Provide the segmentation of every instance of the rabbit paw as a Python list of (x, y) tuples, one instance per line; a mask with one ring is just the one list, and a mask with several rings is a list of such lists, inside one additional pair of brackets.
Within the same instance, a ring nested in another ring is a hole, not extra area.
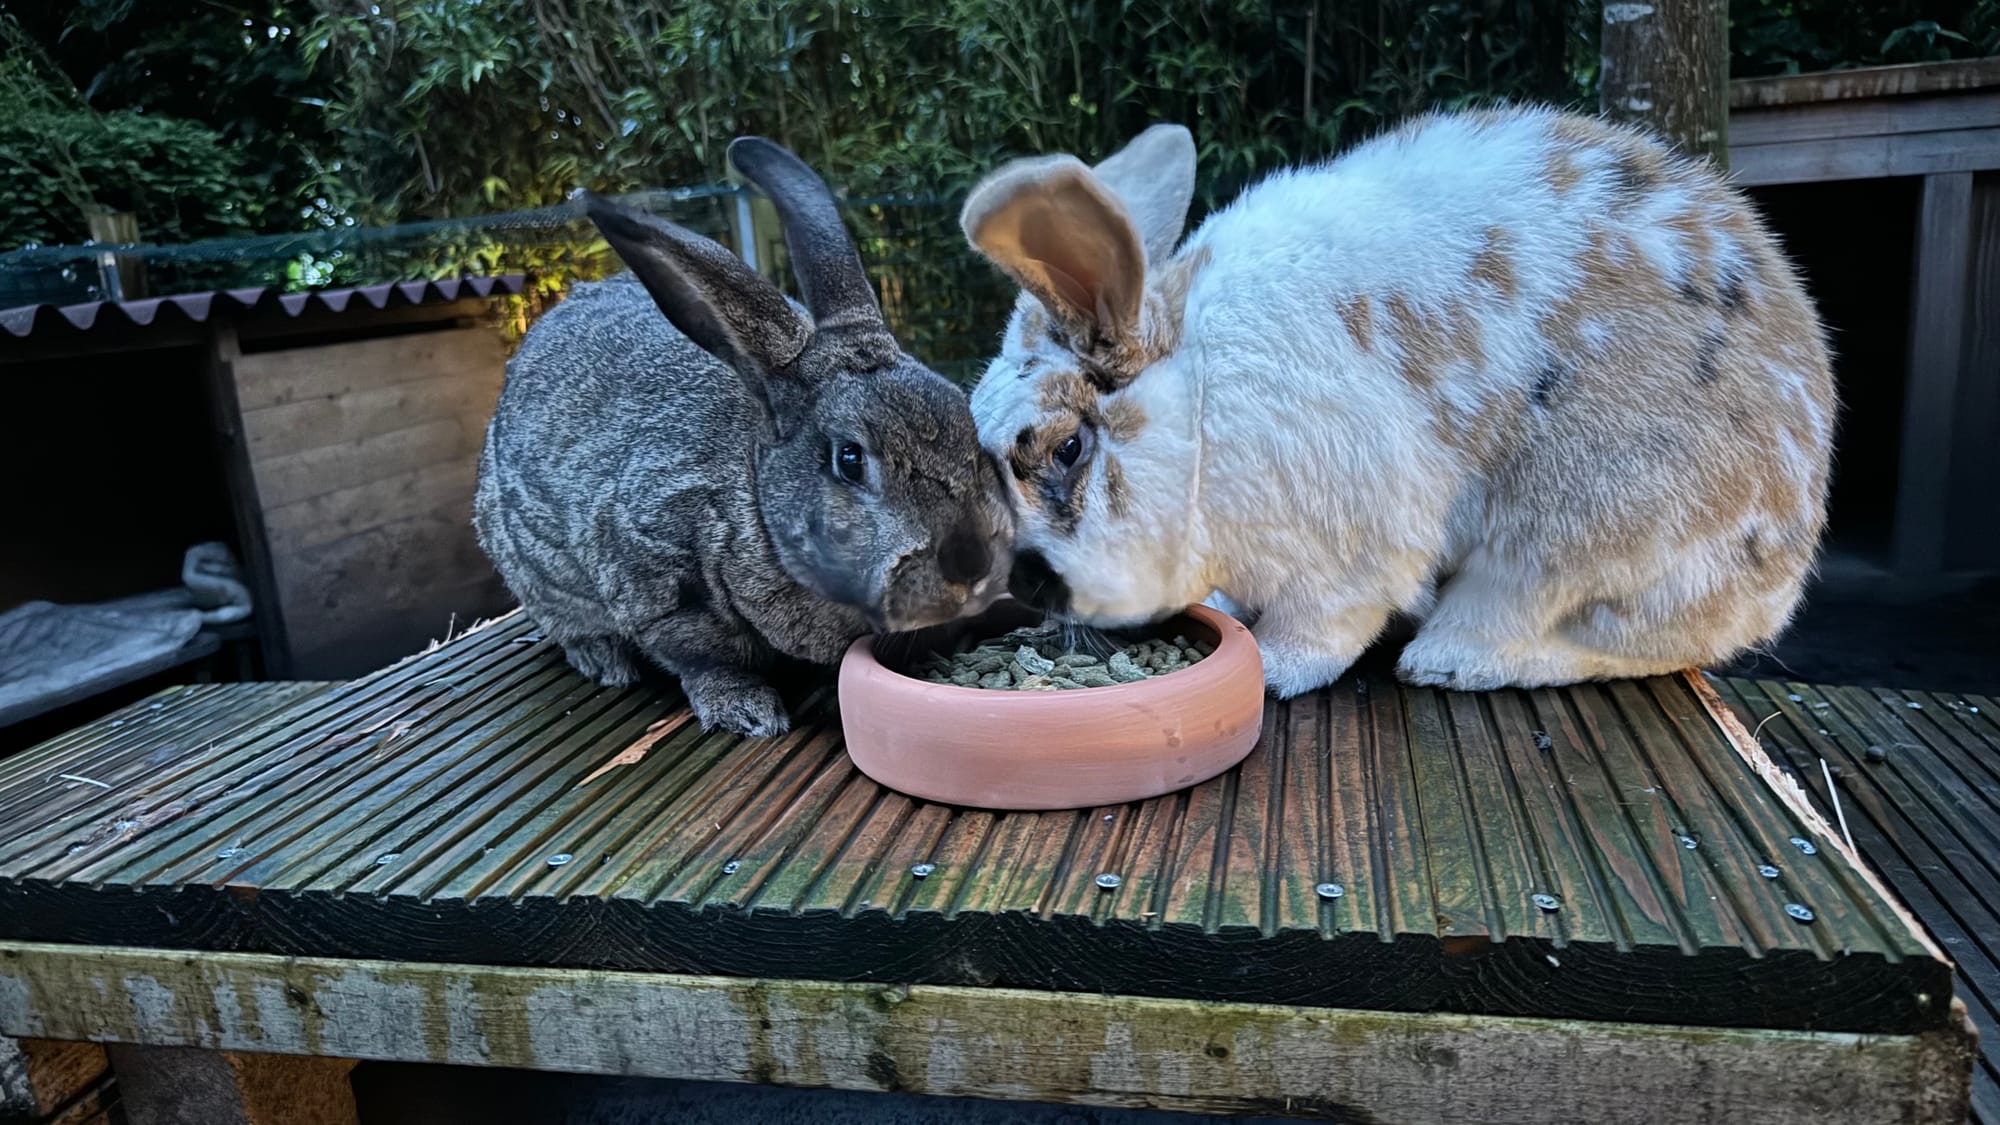
[(1411, 640), (1400, 655), (1396, 669), (1397, 678), (1405, 684), (1459, 691), (1486, 691), (1506, 686), (1509, 678), (1498, 665), (1497, 655), (1490, 647), (1471, 645), (1443, 636), (1421, 631), (1418, 636)]
[(563, 642), (563, 648), (569, 662), (583, 676), (603, 686), (624, 686), (638, 682), (641, 672), (625, 642), (613, 637), (593, 636)]
[(791, 721), (783, 700), (771, 686), (745, 674), (729, 672), (713, 672), (682, 683), (691, 706), (706, 731), (724, 730), (752, 737), (772, 737), (786, 733), (790, 729)]
[(1283, 642), (1259, 640), (1267, 688), (1278, 699), (1290, 699), (1333, 683), (1352, 663), (1353, 657), (1300, 648)]

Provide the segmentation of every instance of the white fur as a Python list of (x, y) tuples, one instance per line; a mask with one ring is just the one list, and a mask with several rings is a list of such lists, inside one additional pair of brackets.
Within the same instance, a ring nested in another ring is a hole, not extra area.
[[(1528, 110), (1484, 117), (1441, 117), (1368, 143), (1330, 164), (1273, 175), (1208, 220), (1179, 248), (1175, 261), (1205, 260), (1187, 292), (1178, 345), (1101, 404), (1136, 403), (1147, 422), (1129, 442), (1100, 435), (1080, 523), (1066, 534), (1026, 503), (1017, 546), (1039, 550), (1069, 585), (1075, 616), (1111, 626), (1142, 621), (1221, 592), (1236, 613), (1253, 614), (1271, 689), (1286, 697), (1339, 677), (1397, 611), (1424, 619), (1399, 668), (1410, 681), (1476, 689), (1652, 674), (1722, 658), (1779, 631), (1795, 607), (1809, 559), (1746, 579), (1743, 542), (1760, 533), (1818, 539), (1832, 432), (1830, 376), (1809, 303), (1788, 271), (1756, 273), (1761, 239), (1716, 234), (1704, 261), (1668, 220), (1693, 213), (1714, 224), (1745, 204), (1707, 173), (1679, 162), (1638, 201), (1616, 194), (1613, 147), (1572, 146), (1577, 181), (1560, 191), (1547, 174), (1559, 115)], [(1581, 286), (1592, 235), (1621, 207), (1607, 256), (1679, 284), (1705, 265), (1741, 274), (1753, 305), (1749, 327), (1698, 307), (1615, 309), (1581, 322), (1573, 352), (1551, 343), (1544, 320)], [(1046, 372), (1076, 369), (1074, 354), (1024, 330), (1035, 304), (1027, 298), (971, 402), (984, 442), (1004, 459), (1017, 433), (1050, 417), (1039, 396)], [(1434, 319), (1453, 302), (1477, 316), (1480, 360), (1445, 363), (1428, 391), (1408, 379), (1384, 303), (1397, 296)], [(1587, 372), (1558, 411), (1531, 414), (1530, 441), (1503, 465), (1484, 464), (1439, 437), (1523, 407), (1552, 357)], [(1763, 350), (1751, 394), (1695, 385), (1697, 337), (1728, 332), (1729, 357), (1762, 347), (1757, 327), (1774, 316), (1805, 324), (1806, 344)], [(1508, 240), (1514, 295), (1484, 293), (1469, 268), (1496, 227)], [(1640, 355), (1629, 342), (1634, 316), (1685, 320), (1687, 342)], [(1372, 347), (1363, 348), (1338, 314), (1341, 303), (1365, 294), (1373, 305)], [(1740, 498), (1759, 460), (1783, 464), (1782, 495)], [(1764, 438), (1721, 433), (1730, 402), (1753, 412)], [(1114, 518), (1105, 476), (1114, 458), (1125, 474), (1129, 511)], [(1714, 534), (1690, 535), (1723, 504), (1743, 503), (1746, 511)], [(1158, 267), (1163, 219), (1151, 203), (1141, 235)]]

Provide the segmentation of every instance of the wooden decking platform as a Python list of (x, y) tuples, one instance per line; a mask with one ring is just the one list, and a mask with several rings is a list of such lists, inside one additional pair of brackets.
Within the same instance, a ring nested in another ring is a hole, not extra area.
[(1981, 1034), (1982, 1057), (1971, 1084), (1974, 1122), (2000, 1125), (2000, 703), (1988, 697), (1731, 680), (1721, 686), (1726, 697), (1784, 766), (1795, 773), (1831, 822), (1843, 816), (1856, 844), (1958, 965), (1958, 990)]
[(268, 687), (224, 716), (213, 690), (175, 692), (0, 765), (0, 938), (312, 956), (1027, 988), (1412, 1012), (1429, 1011), (1828, 1031), (1911, 1033), (1943, 1025), (1952, 994), (1949, 969), (1813, 820), (1771, 792), (1689, 679), (1482, 697), (1410, 690), (1370, 677), (1271, 711), (1265, 745), (1235, 772), (1172, 798), (1059, 814), (998, 815), (915, 802), (880, 789), (852, 770), (830, 725), (763, 742), (701, 734), (671, 693), (593, 688), (515, 618), (353, 684)]

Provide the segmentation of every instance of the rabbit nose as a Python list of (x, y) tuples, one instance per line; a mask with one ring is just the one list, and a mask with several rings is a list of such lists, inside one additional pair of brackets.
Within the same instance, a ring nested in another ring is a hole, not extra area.
[(1063, 578), (1055, 572), (1041, 552), (1031, 550), (1015, 554), (1009, 580), (1009, 591), (1017, 600), (1046, 613), (1060, 614), (1066, 611), (1070, 601), (1070, 592)]
[(962, 527), (956, 529), (947, 536), (939, 550), (938, 561), (940, 574), (945, 582), (955, 585), (967, 585), (985, 576), (992, 561), (991, 551), (982, 538)]

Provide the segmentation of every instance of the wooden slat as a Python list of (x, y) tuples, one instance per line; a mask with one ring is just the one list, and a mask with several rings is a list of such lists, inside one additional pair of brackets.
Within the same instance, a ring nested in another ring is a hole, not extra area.
[(506, 1067), (560, 1072), (776, 1084), (1390, 1123), (1486, 1122), (1501, 1125), (1577, 1122), (1647, 1125), (1672, 1106), (1693, 1121), (1769, 1125), (1953, 1125), (1964, 1120), (1971, 1045), (1961, 1017), (1922, 1035), (1857, 1035), (1279, 1007), (1093, 994), (586, 971), (551, 967), (376, 962), (226, 953), (193, 958), (177, 951), (0, 943), (0, 1033), (81, 1036), (228, 1051)]
[[(1268, 704), (1265, 743), (1240, 768), (1187, 791), (1131, 805), (1026, 815), (963, 811), (884, 793), (852, 769), (833, 730), (807, 720), (778, 740), (701, 734), (678, 697), (649, 686), (615, 691), (587, 684), (517, 616), (386, 671), (312, 696), (148, 776), (64, 792), (62, 815), (0, 823), (0, 936), (326, 955), (755, 976), (989, 985), (1324, 1006), (1906, 1033), (1944, 1020), (1950, 969), (1833, 846), (1813, 812), (1770, 799), (1754, 763), (1688, 680), (1471, 697), (1403, 688), (1373, 671), (1301, 700)], [(121, 746), (121, 730), (99, 727), (31, 753), (35, 777)], [(1756, 872), (1794, 837), (1824, 841), (1816, 860), (1787, 856), (1781, 880)], [(1799, 901), (1819, 912), (1809, 925), (1784, 913)], [(0, 762), (0, 795), (24, 775)], [(826, 702), (799, 684), (805, 716)], [(603, 768), (645, 738), (643, 757)]]
[(1972, 129), (1839, 139), (1785, 141), (1730, 147), (1730, 179), (1743, 187), (1972, 172), (2000, 168), (2000, 129)]
[(2000, 1122), (2000, 849), (1992, 845), (2000, 818), (2000, 724), (1981, 702), (1950, 696), (1729, 679), (1719, 686), (1734, 706), (1830, 817), (1836, 815), (1820, 762), (1838, 771), (1837, 794), (1856, 845), (1956, 962), (1958, 991), (1980, 1031), (1982, 1054), (1972, 1093), (1975, 1121)]
[(1736, 112), (1730, 116), (1728, 141), (1732, 149), (1795, 141), (1832, 140), (1944, 131), (2000, 128), (2000, 90), (1962, 94), (1947, 98), (1863, 100), (1791, 106)]
[(1858, 99), (1933, 94), (2000, 86), (2000, 58), (1980, 58), (1737, 80), (1730, 82), (1730, 104), (1733, 109), (1801, 104)]
[(415, 382), (429, 382), (446, 375), (485, 375), (505, 356), (498, 337), (490, 331), (448, 329), (349, 342), (333, 346), (253, 352), (238, 359), (239, 408), (247, 414), (296, 403), (329, 402), (349, 395)]

